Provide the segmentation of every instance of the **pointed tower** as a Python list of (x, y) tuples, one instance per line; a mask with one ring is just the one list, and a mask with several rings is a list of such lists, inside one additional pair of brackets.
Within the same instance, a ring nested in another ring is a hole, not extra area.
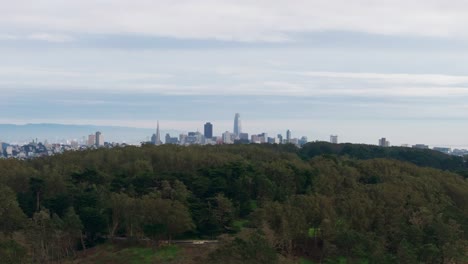
[(159, 119), (157, 122), (156, 137), (155, 145), (161, 145), (162, 143), (160, 139), (160, 135), (159, 124)]

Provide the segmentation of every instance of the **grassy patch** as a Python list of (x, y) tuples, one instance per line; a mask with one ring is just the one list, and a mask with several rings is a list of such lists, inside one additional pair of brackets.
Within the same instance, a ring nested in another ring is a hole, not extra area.
[(241, 220), (234, 220), (232, 224), (236, 231), (239, 231), (247, 225), (249, 221), (247, 220), (239, 219)]
[(178, 246), (174, 245), (168, 245), (163, 247), (162, 247), (157, 250), (155, 256), (157, 260), (164, 261), (171, 261), (175, 259), (179, 256), (180, 250), (180, 249)]
[(313, 261), (302, 258), (300, 259), (298, 264), (315, 264), (315, 262), (313, 262)]

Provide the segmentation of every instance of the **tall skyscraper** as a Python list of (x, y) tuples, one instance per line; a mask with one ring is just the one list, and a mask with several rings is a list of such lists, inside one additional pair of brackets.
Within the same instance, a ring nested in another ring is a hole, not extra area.
[(330, 135), (330, 143), (337, 144), (338, 142), (338, 135)]
[(162, 143), (160, 139), (159, 121), (157, 121), (157, 127), (155, 135), (155, 139), (153, 143), (153, 144), (157, 145), (161, 145)]
[(286, 143), (291, 143), (291, 131), (288, 129), (286, 133)]
[(241, 132), (242, 134), (241, 122), (240, 118), (240, 114), (238, 113), (235, 114), (234, 124), (234, 128), (233, 132), (236, 138), (238, 138), (240, 134)]
[(213, 137), (213, 125), (209, 122), (207, 122), (204, 126), (204, 134), (205, 138), (210, 139)]
[(100, 146), (104, 145), (104, 142), (102, 134), (100, 131), (97, 131), (95, 134), (95, 142), (96, 146)]

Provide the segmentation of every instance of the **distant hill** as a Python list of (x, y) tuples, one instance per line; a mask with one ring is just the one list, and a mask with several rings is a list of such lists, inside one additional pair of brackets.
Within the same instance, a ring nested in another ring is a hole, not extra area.
[[(0, 142), (17, 142), (21, 143), (25, 142), (29, 142), (36, 138), (40, 141), (48, 140), (50, 142), (60, 142), (60, 141), (73, 139), (80, 140), (97, 131), (101, 131), (105, 141), (136, 143), (147, 140), (155, 131), (155, 129), (109, 126), (79, 125), (49, 124), (27, 124), (23, 125), (5, 124), (0, 124)], [(171, 133), (172, 137), (179, 134), (179, 132), (174, 130), (161, 130), (161, 137), (163, 138), (166, 133)]]
[(328, 155), (347, 156), (351, 158), (365, 160), (379, 158), (385, 158), (398, 160), (412, 163), (419, 166), (437, 168), (437, 169), (448, 170), (462, 174), (466, 177), (468, 177), (468, 165), (466, 162), (466, 158), (448, 155), (443, 153), (428, 149), (419, 149), (404, 147), (382, 147), (371, 145), (344, 143), (346, 144), (333, 144), (326, 142), (312, 142), (306, 144), (299, 151), (299, 155), (303, 158), (307, 159), (322, 155)]

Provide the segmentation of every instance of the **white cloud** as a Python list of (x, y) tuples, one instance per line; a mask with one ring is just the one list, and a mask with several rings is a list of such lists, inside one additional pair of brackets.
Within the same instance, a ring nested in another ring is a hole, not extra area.
[[(288, 41), (292, 39), (290, 33), (325, 31), (351, 31), (375, 34), (450, 37), (468, 36), (464, 26), (468, 23), (468, 2), (460, 0), (415, 0), (411, 1), (397, 0), (382, 1), (368, 0), (260, 0), (256, 1), (244, 0), (201, 0), (197, 1), (147, 0), (134, 1), (128, 0), (103, 0), (61, 1), (53, 0), (35, 1), (17, 0), (4, 2), (0, 11), (0, 31), (18, 30), (32, 32), (63, 32), (67, 34), (84, 33), (107, 34), (139, 34), (180, 38), (215, 39), (243, 41)], [(46, 35), (40, 37), (51, 40), (64, 40)]]
[(68, 35), (61, 34), (39, 33), (35, 33), (31, 34), (24, 35), (18, 34), (0, 34), (0, 40), (10, 40), (8, 41), (17, 40), (29, 40), (40, 41), (56, 43), (61, 43), (70, 42), (74, 41), (74, 38)]
[(317, 71), (315, 72), (306, 72), (298, 73), (296, 74), (312, 77), (324, 78), (337, 79), (347, 79), (364, 80), (372, 82), (377, 81), (382, 82), (395, 83), (416, 84), (414, 83), (422, 84), (445, 85), (468, 84), (468, 76), (456, 76), (452, 75), (432, 74), (401, 74), (379, 73), (365, 73), (343, 72), (325, 72)]
[(37, 34), (32, 34), (28, 36), (27, 35), (27, 39), (36, 40), (42, 41), (59, 43), (70, 42), (74, 40), (71, 36), (57, 34), (39, 33), (35, 33)]
[[(315, 71), (293, 72), (251, 68), (247, 70), (229, 68), (225, 70), (221, 68), (213, 71), (207, 70), (200, 70), (196, 75), (199, 79), (169, 71), (165, 72), (136, 72), (105, 69), (89, 70), (65, 70), (58, 68), (24, 67), (5, 67), (0, 67), (0, 90), (12, 95), (16, 92), (33, 91), (69, 91), (86, 92), (95, 91), (125, 94), (143, 93), (169, 95), (236, 95), (259, 96), (290, 96), (305, 97), (326, 96), (339, 97), (347, 96), (370, 97), (433, 98), (445, 98), (468, 97), (468, 76), (463, 76), (436, 74), (403, 74), (359, 72), (329, 72)], [(17, 91), (12, 91), (12, 86)]]

